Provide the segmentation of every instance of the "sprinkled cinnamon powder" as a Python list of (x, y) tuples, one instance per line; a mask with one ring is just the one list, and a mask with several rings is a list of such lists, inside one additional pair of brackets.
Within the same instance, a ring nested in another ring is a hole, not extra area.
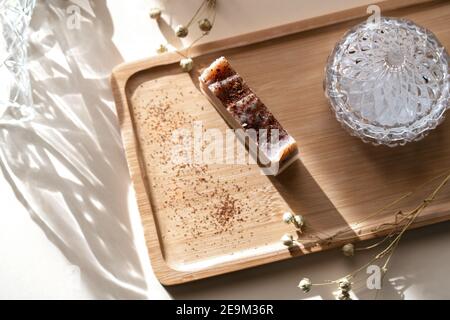
[(225, 229), (234, 222), (235, 217), (241, 214), (241, 207), (237, 204), (237, 200), (234, 198), (232, 198), (230, 194), (226, 194), (221, 201), (216, 207), (212, 214), (218, 224), (220, 228)]

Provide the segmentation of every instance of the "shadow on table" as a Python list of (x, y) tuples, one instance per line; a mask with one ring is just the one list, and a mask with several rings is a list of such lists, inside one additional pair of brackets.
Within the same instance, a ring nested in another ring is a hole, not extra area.
[[(0, 127), (0, 147), (1, 168), (17, 197), (29, 211), (32, 218), (72, 264), (80, 268), (82, 278), (96, 298), (145, 298), (147, 289), (140, 260), (134, 245), (133, 226), (128, 209), (128, 193), (130, 181), (109, 85), (110, 70), (123, 59), (112, 41), (113, 27), (111, 18), (104, 0), (74, 1), (51, 0), (38, 2), (31, 25), (30, 44), (30, 70), (37, 115), (33, 121), (19, 125), (7, 125)], [(80, 9), (80, 15), (66, 8), (76, 3)], [(79, 19), (79, 29), (73, 29), (74, 19)]]
[[(325, 286), (313, 287), (310, 293), (304, 294), (297, 286), (301, 278), (308, 277), (315, 283), (331, 279), (337, 279), (365, 264), (375, 252), (361, 252), (353, 258), (344, 257), (337, 249), (332, 251), (321, 252), (267, 265), (190, 283), (166, 288), (174, 299), (180, 299), (326, 299), (336, 299), (332, 292), (337, 290), (334, 286)], [(409, 231), (404, 237), (394, 256), (382, 289), (378, 294), (377, 299), (413, 299), (417, 297), (428, 299), (438, 297), (445, 299), (450, 298), (448, 289), (450, 282), (447, 265), (450, 260), (450, 250), (442, 252), (442, 245), (448, 242), (448, 233), (450, 222), (446, 222), (420, 229)], [(354, 285), (355, 293), (358, 299), (375, 299), (376, 290), (368, 290), (366, 284), (367, 275), (364, 271), (361, 275), (362, 280)], [(437, 263), (436, 257), (440, 258), (441, 263)]]
[[(292, 212), (296, 214), (302, 214), (307, 222), (304, 229), (308, 234), (317, 236), (325, 239), (338, 230), (347, 230), (346, 237), (350, 239), (357, 236), (347, 222), (319, 184), (300, 160), (296, 160), (287, 168), (283, 172), (276, 176), (267, 176), (280, 195), (288, 205)], [(312, 248), (305, 247), (300, 251), (307, 252)], [(326, 247), (326, 241), (317, 244)], [(300, 252), (293, 250), (293, 254), (297, 256)], [(298, 232), (298, 238), (302, 240), (302, 234)]]

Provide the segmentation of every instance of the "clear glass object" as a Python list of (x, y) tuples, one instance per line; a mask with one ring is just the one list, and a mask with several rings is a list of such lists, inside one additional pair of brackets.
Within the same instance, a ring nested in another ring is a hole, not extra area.
[(448, 54), (433, 33), (408, 20), (382, 17), (379, 22), (365, 22), (350, 29), (337, 44), (329, 57), (325, 72), (324, 90), (337, 119), (351, 134), (376, 145), (385, 145), (393, 147), (422, 139), (431, 130), (435, 128), (443, 121), (445, 112), (449, 107), (449, 75)]
[(35, 0), (0, 0), (0, 102), (0, 122), (10, 122), (27, 120), (33, 117), (33, 103), (29, 75), (26, 65), (27, 59), (27, 30), (35, 4)]

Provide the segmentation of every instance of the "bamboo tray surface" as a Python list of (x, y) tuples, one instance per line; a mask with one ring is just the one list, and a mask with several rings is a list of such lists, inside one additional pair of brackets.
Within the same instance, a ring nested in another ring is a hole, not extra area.
[[(398, 148), (374, 147), (348, 135), (334, 118), (323, 92), (324, 67), (328, 56), (335, 44), (350, 27), (366, 19), (366, 7), (353, 9), (198, 46), (191, 51), (195, 58), (195, 69), (189, 74), (181, 72), (178, 63), (180, 56), (173, 52), (145, 60), (118, 66), (113, 72), (111, 81), (116, 102), (126, 154), (140, 211), (149, 253), (154, 271), (163, 284), (177, 284), (335, 247), (347, 242), (370, 239), (392, 231), (393, 210), (369, 219), (370, 215), (398, 197), (450, 169), (450, 121), (446, 121), (422, 141)], [(202, 121), (204, 129), (217, 128), (224, 133), (228, 126), (198, 89), (198, 74), (217, 57), (224, 55), (261, 98), (299, 144), (301, 158), (277, 177), (263, 176), (256, 165), (211, 164), (176, 165), (170, 161), (173, 130), (184, 128), (192, 130), (194, 121)], [(433, 31), (446, 48), (450, 48), (450, 2), (440, 1), (387, 1), (380, 4), (384, 15), (409, 18)], [(417, 227), (450, 219), (450, 188), (446, 187), (435, 201), (422, 213), (413, 226)], [(303, 214), (308, 224), (302, 239), (302, 246), (289, 250), (280, 243), (280, 237), (287, 232), (295, 234), (293, 227), (283, 223), (281, 217), (285, 211)], [(421, 201), (439, 180), (424, 185), (413, 197), (398, 204), (403, 208), (409, 208)], [(342, 236), (323, 241), (328, 236), (346, 228), (350, 230)]]

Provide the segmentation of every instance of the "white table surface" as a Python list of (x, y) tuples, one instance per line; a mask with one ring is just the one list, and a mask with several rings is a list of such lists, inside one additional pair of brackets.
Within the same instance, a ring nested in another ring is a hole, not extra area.
[[(156, 23), (148, 18), (148, 9), (159, 1), (143, 0), (103, 0), (39, 1), (32, 23), (30, 51), (30, 65), (33, 81), (35, 102), (40, 105), (38, 118), (32, 123), (19, 127), (9, 126), (1, 127), (0, 154), (1, 171), (0, 178), (0, 298), (48, 298), (65, 299), (113, 298), (188, 299), (202, 298), (293, 299), (309, 298), (332, 299), (331, 288), (322, 287), (305, 296), (296, 287), (299, 280), (305, 275), (316, 281), (337, 278), (367, 261), (369, 254), (362, 254), (352, 259), (345, 258), (337, 251), (324, 252), (175, 287), (163, 288), (154, 276), (147, 254), (139, 217), (126, 165), (108, 79), (111, 70), (116, 64), (150, 56), (169, 33), (167, 28), (159, 29)], [(450, 279), (448, 273), (450, 262), (450, 223), (443, 223), (407, 233), (395, 254), (385, 287), (379, 297), (393, 299), (413, 299), (450, 298)], [(207, 40), (213, 40), (372, 2), (367, 0), (325, 1), (293, 0), (274, 1), (270, 0), (220, 0), (215, 28)], [(201, 0), (175, 1), (166, 0), (159, 4), (172, 14), (163, 18), (172, 25), (187, 21)], [(71, 3), (80, 6), (82, 17), (79, 31), (67, 29)], [(360, 299), (372, 297), (375, 292), (366, 290), (359, 294)]]

